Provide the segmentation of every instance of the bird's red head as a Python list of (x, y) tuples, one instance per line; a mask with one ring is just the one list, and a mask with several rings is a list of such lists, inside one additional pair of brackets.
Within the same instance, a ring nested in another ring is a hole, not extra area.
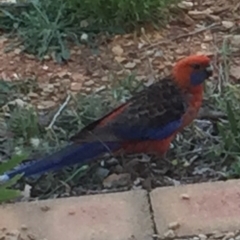
[(204, 55), (193, 55), (186, 57), (177, 62), (173, 69), (173, 74), (174, 78), (182, 88), (186, 89), (193, 88), (201, 86), (204, 81), (212, 75), (212, 69), (210, 65), (210, 58)]

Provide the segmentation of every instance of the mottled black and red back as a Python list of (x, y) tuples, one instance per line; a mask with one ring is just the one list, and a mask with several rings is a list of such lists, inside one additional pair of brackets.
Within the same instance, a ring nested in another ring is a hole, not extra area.
[(73, 141), (80, 142), (89, 142), (99, 140), (105, 142), (111, 142), (116, 141), (120, 142), (124, 141), (159, 140), (166, 138), (175, 131), (181, 124), (181, 118), (186, 111), (187, 103), (183, 92), (177, 84), (176, 82), (169, 78), (160, 80), (132, 97), (128, 102), (119, 107), (100, 119), (92, 123), (70, 139)]

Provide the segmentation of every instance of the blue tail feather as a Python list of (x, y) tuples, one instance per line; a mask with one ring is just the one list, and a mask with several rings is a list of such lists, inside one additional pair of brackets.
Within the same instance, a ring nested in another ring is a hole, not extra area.
[(109, 143), (94, 142), (90, 143), (85, 143), (80, 145), (75, 143), (66, 147), (59, 151), (41, 159), (19, 166), (13, 170), (4, 174), (4, 175), (0, 176), (0, 182), (5, 181), (12, 178), (18, 174), (22, 174), (26, 177), (42, 174), (49, 171), (58, 170), (67, 166), (78, 164), (83, 164), (89, 162), (96, 157), (102, 154), (116, 150), (120, 147), (119, 143), (113, 142)]

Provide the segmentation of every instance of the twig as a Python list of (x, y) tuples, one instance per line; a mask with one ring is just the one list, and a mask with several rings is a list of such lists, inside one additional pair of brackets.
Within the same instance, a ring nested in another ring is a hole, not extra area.
[[(150, 72), (149, 73), (148, 80), (149, 78), (148, 82), (144, 85), (148, 86), (152, 84), (155, 80), (155, 76), (153, 68), (151, 63), (149, 57), (147, 57), (147, 61), (148, 67)], [(146, 50), (146, 57), (148, 55)]]
[(209, 120), (216, 121), (220, 119), (226, 119), (227, 117), (226, 113), (225, 113), (218, 111), (211, 110), (207, 110), (203, 109), (205, 110), (200, 110), (197, 118), (200, 119), (204, 119)]
[(214, 23), (205, 27), (200, 28), (196, 30), (185, 34), (181, 34), (181, 35), (174, 37), (176, 38), (171, 39), (171, 41), (181, 39), (179, 38), (184, 38), (198, 34), (210, 29), (215, 28), (213, 27), (219, 26), (222, 24), (220, 23)]
[(16, 2), (17, 3), (13, 2), (0, 2), (0, 8), (26, 8), (31, 6), (31, 3), (29, 2), (24, 3)]
[(141, 28), (141, 32), (143, 36), (144, 36), (146, 41), (150, 44), (152, 44), (150, 40), (146, 34), (146, 33), (144, 28)]
[(56, 120), (63, 110), (67, 105), (69, 102), (71, 98), (71, 94), (70, 96), (69, 94), (64, 102), (60, 107), (54, 116), (52, 120), (47, 128), (48, 129), (52, 129), (53, 126), (56, 121)]
[(178, 36), (165, 40), (155, 43), (147, 47), (146, 49), (150, 49), (151, 48), (156, 47), (164, 43), (167, 43), (171, 41), (175, 41), (179, 39), (184, 38), (198, 34), (210, 29), (211, 29), (217, 26), (220, 26), (220, 23), (214, 23), (205, 27), (200, 28), (194, 31), (187, 33), (178, 35)]

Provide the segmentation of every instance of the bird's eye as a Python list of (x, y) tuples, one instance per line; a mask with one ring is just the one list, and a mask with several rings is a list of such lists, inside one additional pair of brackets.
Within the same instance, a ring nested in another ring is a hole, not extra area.
[(201, 68), (202, 67), (198, 64), (193, 64), (192, 67), (197, 70)]

